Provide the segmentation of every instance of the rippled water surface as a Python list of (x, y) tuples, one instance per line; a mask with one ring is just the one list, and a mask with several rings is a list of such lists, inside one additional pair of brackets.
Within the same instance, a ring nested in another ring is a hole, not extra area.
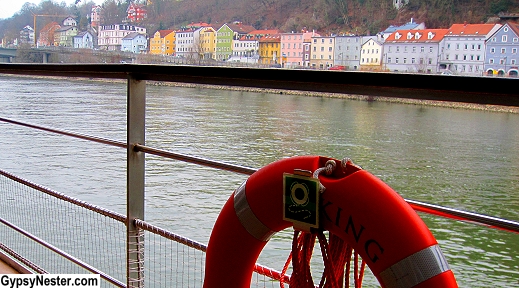
[[(385, 181), (405, 198), (412, 199), (519, 221), (519, 115), (513, 114), (422, 106), (286, 95), (166, 87), (147, 85), (146, 145), (162, 149), (257, 168), (284, 157), (313, 154), (337, 158), (350, 157), (356, 163)], [(121, 213), (125, 213), (126, 150), (0, 123), (0, 168), (50, 188)], [(50, 80), (8, 77), (0, 78), (0, 117), (122, 141), (126, 140), (126, 85), (83, 81)], [(212, 226), (223, 204), (239, 184), (245, 180), (245, 176), (151, 156), (146, 157), (146, 220), (197, 241), (207, 243)], [(461, 287), (519, 287), (519, 235), (421, 214), (440, 244)], [(259, 262), (280, 271), (288, 254), (292, 233), (285, 231), (277, 235), (267, 246), (261, 256)], [(364, 286), (376, 286), (375, 281), (368, 279)]]

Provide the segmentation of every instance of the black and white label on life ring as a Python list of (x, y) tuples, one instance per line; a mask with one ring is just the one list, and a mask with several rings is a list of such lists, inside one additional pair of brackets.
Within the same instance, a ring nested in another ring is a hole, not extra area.
[(294, 224), (294, 228), (300, 230), (309, 232), (311, 228), (319, 228), (319, 180), (314, 178), (285, 173), (283, 175), (283, 204), (284, 208), (283, 215), (283, 220), (291, 222)]

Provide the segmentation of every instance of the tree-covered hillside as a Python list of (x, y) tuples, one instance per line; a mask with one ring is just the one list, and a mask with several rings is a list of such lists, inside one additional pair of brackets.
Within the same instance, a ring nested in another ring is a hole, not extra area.
[(417, 22), (425, 22), (428, 28), (445, 28), (454, 23), (481, 23), (500, 12), (519, 12), (519, 0), (409, 0), (408, 4), (399, 10), (393, 7), (393, 0), (185, 0), (181, 1), (169, 0), (154, 0), (151, 11), (152, 18), (155, 22), (156, 28), (164, 28), (175, 27), (182, 23), (196, 22), (221, 23), (236, 20), (252, 25), (259, 29), (268, 28), (277, 28), (287, 32), (292, 31), (297, 31), (303, 28), (314, 29), (324, 33), (352, 33), (359, 34), (376, 33), (393, 24), (404, 24), (412, 18)]
[[(394, 0), (151, 0), (139, 0), (143, 3), (151, 3), (148, 7), (148, 19), (142, 25), (147, 28), (150, 35), (160, 29), (178, 28), (192, 22), (205, 22), (215, 24), (221, 24), (232, 21), (241, 21), (258, 29), (276, 28), (286, 32), (298, 31), (304, 28), (318, 31), (322, 34), (334, 33), (373, 34), (382, 30), (391, 25), (398, 25), (406, 23), (412, 18), (419, 23), (424, 22), (428, 28), (447, 28), (454, 23), (482, 23), (502, 12), (519, 13), (519, 0), (409, 0), (408, 4), (398, 10), (393, 5)], [(66, 6), (62, 1), (60, 5), (57, 1), (45, 0), (38, 5), (26, 3), (20, 11), (11, 18), (0, 20), (0, 37), (14, 38), (25, 25), (33, 26), (33, 14), (52, 15), (71, 14), (79, 19), (80, 29), (85, 29), (89, 19), (90, 9), (94, 2), (82, 0), (75, 5)], [(104, 23), (120, 23), (124, 18), (128, 4), (131, 0), (105, 0), (103, 4)], [(50, 17), (37, 18), (37, 27), (42, 27), (48, 22), (57, 20)]]

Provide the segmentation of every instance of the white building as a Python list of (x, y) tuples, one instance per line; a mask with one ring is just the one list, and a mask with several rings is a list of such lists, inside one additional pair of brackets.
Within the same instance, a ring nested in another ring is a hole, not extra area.
[(426, 29), (424, 30), (399, 30), (389, 36), (384, 43), (383, 48), (383, 69), (393, 72), (409, 72), (432, 73), (438, 72), (439, 54), (442, 41), (448, 29)]
[(63, 26), (77, 26), (77, 22), (74, 17), (70, 16), (69, 16), (62, 21)]
[(74, 44), (74, 48), (82, 49), (83, 48), (89, 49), (93, 49), (94, 42), (94, 38), (92, 34), (88, 31), (84, 31), (77, 34), (73, 39)]
[(123, 37), (121, 47), (121, 51), (125, 52), (140, 53), (145, 53), (147, 50), (147, 40), (145, 35), (135, 32), (133, 32)]
[(182, 58), (191, 59), (195, 59), (197, 54), (196, 47), (195, 33), (196, 29), (190, 28), (180, 30), (176, 31), (175, 46), (175, 55)]
[(382, 42), (378, 40), (378, 36), (364, 36), (360, 39), (362, 39), (363, 43), (361, 47), (360, 60), (360, 64), (361, 70), (370, 70), (372, 71), (381, 69), (382, 57), (382, 51), (383, 49)]
[(20, 31), (19, 44), (20, 44), (24, 43), (33, 45), (34, 43), (34, 37), (35, 35), (34, 30), (31, 26), (27, 25)]
[(463, 75), (480, 76), (484, 74), (485, 54), (485, 41), (501, 27), (501, 24), (453, 24), (445, 34), (440, 59), (440, 70), (448, 70), (454, 74)]
[(232, 55), (228, 61), (233, 62), (247, 63), (256, 64), (259, 62), (259, 40), (253, 35), (247, 34), (238, 39), (233, 40), (233, 46)]
[(121, 50), (122, 40), (127, 35), (135, 32), (146, 36), (146, 28), (140, 27), (134, 25), (128, 24), (113, 24), (111, 25), (103, 25), (99, 26), (98, 39), (98, 43), (99, 49), (104, 50), (116, 51)]

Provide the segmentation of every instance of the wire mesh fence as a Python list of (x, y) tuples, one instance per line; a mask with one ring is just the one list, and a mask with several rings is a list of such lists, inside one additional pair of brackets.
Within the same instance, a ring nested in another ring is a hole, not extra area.
[[(82, 274), (102, 272), (102, 287), (120, 286), (125, 287), (126, 271), (126, 233), (125, 216), (76, 199), (30, 182), (0, 170), (0, 223), (0, 248), (13, 256), (15, 250), (20, 263), (35, 273), (68, 274)], [(136, 224), (142, 231), (144, 242), (143, 266), (145, 287), (203, 287), (206, 245), (191, 240), (143, 221), (136, 219)], [(260, 265), (262, 273), (253, 273), (251, 287), (279, 287), (279, 282), (265, 275), (272, 275), (277, 272)], [(88, 268), (93, 266), (97, 271)]]
[[(11, 226), (0, 225), (1, 242), (48, 273), (59, 274), (79, 274), (92, 273), (87, 269), (89, 265), (113, 277), (123, 283), (126, 276), (124, 261), (126, 256), (125, 238), (126, 232), (125, 223), (121, 222), (120, 216), (114, 213), (113, 217), (105, 216), (107, 212), (94, 206), (48, 189), (34, 185), (28, 186), (26, 181), (22, 179), (18, 182), (4, 175), (0, 176), (0, 218)], [(12, 229), (13, 227), (26, 232), (30, 237)], [(87, 264), (83, 267), (74, 262), (79, 262)], [(55, 252), (48, 247), (52, 247), (62, 252)], [(85, 209), (86, 205), (91, 209)]]

